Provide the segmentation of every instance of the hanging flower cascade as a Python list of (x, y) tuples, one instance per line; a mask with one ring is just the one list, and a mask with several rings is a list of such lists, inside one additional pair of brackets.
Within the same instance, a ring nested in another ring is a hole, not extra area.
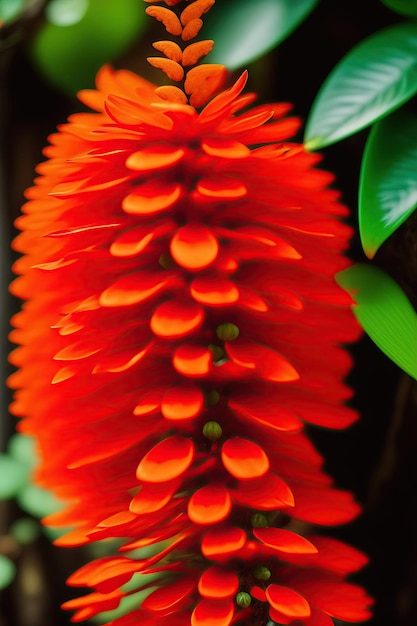
[(102, 68), (97, 77), (97, 89), (80, 92), (80, 100), (96, 112), (74, 114), (50, 139), (35, 187), (29, 188), (14, 247), (25, 255), (16, 262), (12, 291), (26, 302), (14, 319), (12, 362), (19, 368), (9, 381), (16, 390), (13, 412), (25, 418), (19, 428), (37, 439), (41, 458), (37, 481), (69, 503), (66, 509), (45, 519), (48, 524), (75, 528), (57, 543), (73, 546), (118, 537), (121, 552), (89, 563), (70, 577), (69, 584), (93, 589), (90, 594), (66, 603), (76, 623), (119, 606), (120, 602), (137, 593), (138, 603), (111, 626), (209, 626), (285, 624), (312, 626), (333, 626), (333, 618), (356, 623), (368, 619), (371, 601), (360, 587), (344, 580), (368, 561), (359, 551), (335, 539), (310, 532), (311, 525), (331, 526), (351, 521), (360, 511), (350, 493), (336, 489), (322, 468), (323, 460), (303, 431), (304, 423), (341, 430), (356, 421), (356, 413), (343, 404), (352, 394), (342, 381), (352, 363), (339, 344), (356, 340), (359, 330), (350, 310), (351, 298), (335, 283), (334, 274), (349, 265), (343, 255), (352, 231), (340, 221), (348, 212), (328, 185), (334, 177), (314, 167), (319, 158), (287, 140), (299, 126), (298, 119), (282, 117), (291, 109), (286, 103), (251, 107), (256, 95), (244, 92), (246, 73), (229, 89), (220, 91), (227, 76), (223, 65), (195, 64), (214, 46), (210, 40), (190, 44), (213, 0), (196, 0), (180, 10), (151, 5), (146, 9), (180, 42), (160, 41), (153, 46), (165, 56), (148, 59), (180, 85), (155, 86), (130, 72)]

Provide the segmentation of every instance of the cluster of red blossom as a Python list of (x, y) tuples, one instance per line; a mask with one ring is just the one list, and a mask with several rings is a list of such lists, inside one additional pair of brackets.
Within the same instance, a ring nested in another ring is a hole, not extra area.
[[(340, 344), (357, 339), (359, 331), (350, 309), (351, 299), (335, 282), (334, 274), (348, 265), (344, 256), (351, 230), (340, 221), (348, 212), (328, 186), (333, 176), (314, 167), (319, 158), (286, 139), (298, 128), (298, 120), (282, 117), (290, 108), (284, 104), (250, 107), (256, 96), (243, 92), (247, 76), (209, 100), (200, 112), (170, 88), (161, 90), (129, 72), (103, 68), (97, 78), (97, 89), (81, 92), (80, 99), (97, 112), (76, 114), (51, 137), (35, 186), (28, 191), (15, 248), (24, 254), (17, 264), (13, 292), (27, 301), (14, 319), (13, 340), (20, 345), (11, 356), (18, 370), (10, 379), (17, 390), (12, 411), (25, 417), (20, 428), (37, 438), (41, 459), (37, 480), (69, 504), (46, 522), (75, 528), (58, 542), (65, 546), (112, 538), (120, 538), (120, 553), (93, 561), (71, 576), (69, 584), (92, 588), (92, 594), (66, 603), (77, 622), (117, 607), (123, 598), (137, 594), (138, 605), (110, 623), (114, 626), (211, 626), (284, 624), (312, 626), (332, 626), (332, 617), (351, 623), (368, 619), (370, 600), (360, 587), (344, 580), (368, 560), (358, 550), (318, 533), (314, 526), (331, 526), (351, 521), (360, 510), (349, 493), (335, 489), (322, 468), (323, 461), (303, 430), (305, 423), (340, 429), (354, 422), (357, 414), (343, 404), (351, 395), (343, 382), (351, 360)], [(193, 76), (193, 94), (200, 98)]]

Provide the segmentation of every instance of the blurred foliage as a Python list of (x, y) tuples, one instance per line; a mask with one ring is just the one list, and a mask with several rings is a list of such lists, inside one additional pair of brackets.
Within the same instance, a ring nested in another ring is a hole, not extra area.
[[(42, 526), (38, 520), (62, 508), (62, 504), (48, 491), (35, 486), (32, 481), (32, 473), (37, 464), (37, 457), (33, 438), (19, 434), (14, 434), (9, 440), (7, 452), (0, 455), (0, 501), (14, 499), (21, 509), (37, 519), (25, 517), (15, 520), (9, 529), (9, 533), (21, 546), (35, 541), (41, 532), (44, 532), (49, 539), (53, 539), (57, 536), (57, 532)], [(11, 560), (6, 556), (0, 554), (0, 588), (10, 584), (14, 578), (15, 567)], [(63, 534), (61, 529), (58, 535)]]
[(239, 0), (239, 2), (229, 2), (208, 14), (205, 19), (204, 36), (214, 40), (216, 44), (214, 50), (207, 58), (208, 62), (221, 63), (232, 69), (242, 67), (263, 55), (284, 40), (307, 16), (320, 0), (256, 0)]
[(104, 64), (115, 59), (126, 51), (144, 31), (147, 21), (141, 1), (133, 0), (50, 0), (46, 7), (44, 19), (30, 44), (30, 57), (42, 75), (57, 87), (70, 95), (74, 95), (80, 89), (94, 86), (94, 79), (98, 69)]

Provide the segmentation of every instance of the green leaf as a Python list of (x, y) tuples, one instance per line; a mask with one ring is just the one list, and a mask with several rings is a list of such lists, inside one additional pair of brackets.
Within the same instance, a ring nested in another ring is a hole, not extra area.
[(413, 17), (417, 15), (417, 0), (381, 0), (387, 7), (400, 14)]
[(5, 454), (0, 454), (0, 499), (9, 499), (14, 498), (23, 487), (27, 484), (28, 478), (28, 471), (26, 467), (9, 455)]
[(51, 492), (40, 488), (34, 485), (29, 484), (19, 492), (17, 499), (19, 506), (25, 511), (35, 517), (42, 518), (55, 512), (63, 508), (63, 503), (56, 499)]
[(235, 69), (243, 66), (266, 53), (287, 37), (309, 13), (318, 4), (318, 0), (255, 0), (241, 0), (237, 2), (217, 3), (205, 18), (204, 37), (214, 40), (216, 45), (213, 51), (207, 58), (208, 62), (225, 64), (229, 69)]
[(0, 555), (0, 589), (4, 589), (6, 587), (12, 582), (16, 572), (16, 569), (14, 564), (10, 559), (3, 555)]
[(381, 350), (395, 363), (411, 376), (417, 380), (417, 315), (408, 298), (394, 280), (379, 269), (373, 266), (361, 264), (357, 264), (337, 274), (336, 278), (338, 283), (351, 294), (356, 303), (352, 308), (356, 317), (368, 335)]
[(372, 129), (367, 142), (362, 163), (359, 197), (359, 224), (362, 244), (367, 257), (372, 258), (381, 245), (411, 214), (417, 206), (417, 117), (399, 110), (377, 123)]
[(31, 59), (43, 75), (58, 88), (73, 96), (79, 89), (93, 87), (96, 73), (102, 65), (113, 60), (124, 52), (135, 42), (149, 21), (140, 0), (88, 0), (87, 4), (79, 0), (53, 0), (46, 14), (48, 20), (38, 32), (32, 42), (30, 53)]
[(307, 121), (304, 141), (308, 150), (318, 149), (334, 143), (357, 132), (401, 105), (417, 93), (417, 20), (396, 25), (378, 32), (355, 46), (333, 69), (319, 90)]

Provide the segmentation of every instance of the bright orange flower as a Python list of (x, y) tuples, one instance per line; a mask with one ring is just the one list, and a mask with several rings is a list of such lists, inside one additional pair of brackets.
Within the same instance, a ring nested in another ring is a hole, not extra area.
[[(320, 158), (285, 140), (298, 128), (298, 120), (283, 117), (290, 107), (283, 104), (253, 107), (254, 94), (242, 94), (247, 79), (244, 73), (231, 88), (214, 95), (225, 76), (222, 66), (201, 66), (188, 71), (183, 90), (171, 86), (159, 88), (127, 71), (100, 70), (96, 90), (81, 91), (80, 99), (97, 112), (76, 114), (51, 137), (35, 186), (28, 191), (14, 247), (25, 255), (17, 262), (13, 292), (27, 301), (14, 320), (13, 340), (20, 345), (11, 357), (18, 370), (9, 381), (17, 390), (13, 411), (25, 417), (20, 430), (37, 437), (41, 458), (37, 481), (69, 502), (67, 509), (46, 519), (49, 524), (75, 527), (59, 544), (77, 545), (112, 537), (121, 539), (121, 554), (89, 563), (71, 577), (68, 584), (92, 587), (93, 594), (67, 603), (77, 622), (118, 606), (123, 598), (142, 590), (136, 609), (111, 623), (118, 626), (227, 626), (232, 623), (265, 626), (270, 619), (279, 624), (331, 626), (333, 618), (356, 623), (368, 619), (370, 600), (359, 586), (344, 582), (345, 576), (361, 568), (367, 559), (356, 550), (333, 539), (294, 532), (306, 523), (329, 526), (350, 521), (360, 510), (349, 493), (335, 489), (322, 468), (323, 461), (303, 431), (304, 423), (342, 429), (354, 422), (357, 415), (343, 404), (351, 395), (343, 381), (351, 360), (340, 344), (354, 340), (359, 332), (350, 310), (351, 300), (333, 278), (344, 266), (350, 229), (339, 220), (348, 213), (338, 200), (338, 192), (326, 188), (334, 177), (314, 167)], [(210, 49), (210, 41), (186, 47), (164, 41), (154, 45), (169, 58), (150, 61), (181, 82), (185, 69)], [(195, 34), (202, 14), (213, 2), (197, 0), (179, 14), (153, 5), (147, 10), (185, 41)]]

